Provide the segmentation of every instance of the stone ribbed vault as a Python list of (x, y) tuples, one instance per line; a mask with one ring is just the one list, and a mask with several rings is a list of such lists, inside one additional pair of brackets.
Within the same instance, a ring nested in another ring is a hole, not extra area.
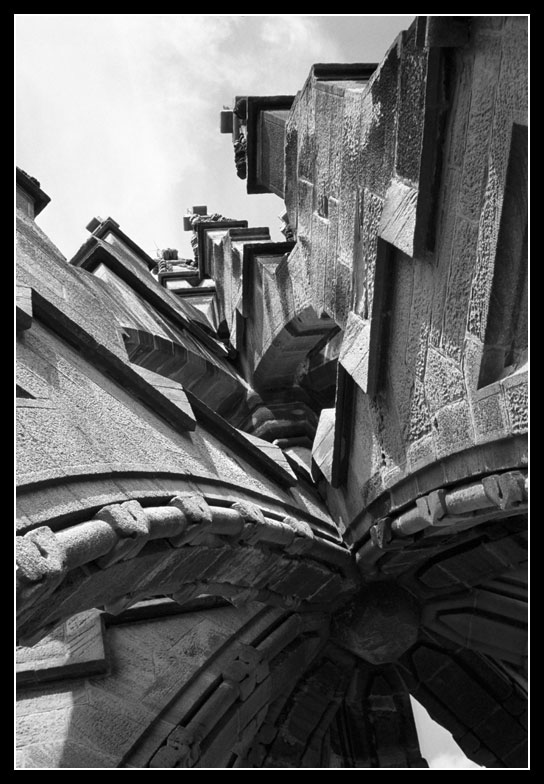
[(17, 604), (18, 768), (424, 767), (409, 699), (413, 695), (454, 738), (469, 758), (486, 767), (526, 768), (527, 641), (527, 34), (525, 17), (418, 17), (378, 64), (316, 64), (297, 96), (236, 96), (233, 110), (222, 114), (222, 131), (232, 133), (237, 174), (247, 180), (248, 193), (271, 191), (285, 200), (284, 242), (272, 242), (268, 230), (192, 206), (183, 223), (191, 233), (194, 259), (178, 259), (174, 248), (153, 261), (111, 219), (90, 221), (88, 239), (69, 263), (34, 220), (49, 201), (37, 180), (17, 170)]

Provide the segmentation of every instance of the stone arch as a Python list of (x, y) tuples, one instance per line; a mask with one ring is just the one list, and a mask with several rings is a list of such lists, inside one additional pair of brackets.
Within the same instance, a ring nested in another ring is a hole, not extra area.
[(35, 527), (17, 539), (18, 565), (18, 633), (23, 644), (31, 644), (68, 617), (93, 607), (103, 607), (115, 613), (142, 599), (158, 595), (168, 595), (181, 604), (202, 594), (221, 596), (236, 604), (256, 601), (289, 609), (331, 606), (344, 601), (356, 586), (357, 578), (349, 551), (313, 531), (308, 522), (260, 506), (249, 500), (230, 502), (191, 491), (174, 496), (168, 505), (143, 507), (137, 500), (104, 506), (90, 519), (54, 530), (47, 526)]
[(319, 344), (323, 344), (333, 334), (339, 331), (334, 321), (325, 314), (319, 316), (312, 305), (308, 305), (291, 316), (269, 339), (264, 341), (261, 350), (255, 352), (255, 360), (253, 376), (256, 389), (290, 388), (296, 381), (296, 376), (301, 364), (312, 350)]

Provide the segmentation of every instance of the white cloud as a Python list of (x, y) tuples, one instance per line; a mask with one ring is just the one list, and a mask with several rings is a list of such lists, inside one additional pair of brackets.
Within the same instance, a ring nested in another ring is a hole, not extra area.
[(480, 766), (468, 759), (453, 738), (450, 732), (433, 720), (425, 708), (410, 695), (412, 707), (422, 755), (427, 761), (431, 769), (480, 769)]
[[(272, 232), (277, 231), (277, 215), (283, 206), (275, 196), (247, 197), (244, 184), (236, 177), (230, 140), (219, 134), (219, 111), (237, 94), (292, 94), (302, 87), (312, 63), (347, 59), (342, 54), (342, 35), (330, 33), (330, 27), (317, 17), (180, 14), (20, 14), (16, 18), (17, 163), (40, 180), (53, 201), (39, 218), (41, 226), (69, 257), (86, 238), (84, 226), (95, 215), (112, 215), (135, 241), (151, 253), (155, 241), (160, 247), (189, 245), (181, 229), (181, 217), (188, 205), (205, 202), (212, 209), (262, 225), (272, 222)], [(391, 41), (383, 40), (383, 52)]]
[(431, 759), (428, 759), (429, 764), (432, 769), (482, 769), (477, 764), (468, 759), (460, 752), (457, 754), (450, 752), (448, 753), (443, 753)]

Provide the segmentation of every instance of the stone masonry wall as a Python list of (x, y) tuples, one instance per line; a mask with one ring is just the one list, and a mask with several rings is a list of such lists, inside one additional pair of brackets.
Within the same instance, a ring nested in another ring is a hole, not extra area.
[[(471, 447), (526, 432), (527, 379), (523, 351), (516, 348), (514, 363), (482, 385), (481, 369), (501, 227), (504, 212), (513, 210), (520, 242), (508, 253), (522, 253), (527, 209), (523, 203), (526, 161), (521, 141), (527, 121), (527, 31), (524, 17), (471, 18), (465, 45), (438, 49), (423, 43), (420, 20), (398, 38), (368, 84), (308, 81), (297, 97), (287, 126), (286, 199), (290, 223), (297, 228), (297, 250), (290, 255), (293, 282), (306, 281), (316, 311), (329, 313), (341, 327), (360, 332), (352, 347), (364, 346), (363, 325), (377, 332), (378, 355), (369, 357), (369, 373), (381, 374), (376, 393), (370, 395), (364, 384), (356, 383), (349, 468), (343, 498), (328, 498), (348, 522), (365, 505), (406, 476), (438, 460)], [(505, 317), (514, 319), (513, 311), (527, 311), (522, 288), (526, 260), (514, 259), (520, 278), (501, 287)], [(381, 287), (380, 313), (374, 296), (376, 284)]]

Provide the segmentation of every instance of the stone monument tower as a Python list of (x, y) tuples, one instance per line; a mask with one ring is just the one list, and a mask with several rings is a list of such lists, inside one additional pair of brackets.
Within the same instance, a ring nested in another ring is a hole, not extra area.
[(17, 593), (18, 763), (21, 768), (277, 768), (424, 768), (410, 703), (410, 694), (449, 732), (470, 759), (485, 767), (526, 768), (527, 640), (527, 18), (481, 17), (420, 17), (393, 42), (381, 64), (316, 64), (296, 96), (238, 96), (221, 118), (221, 131), (232, 135), (236, 171), (251, 193), (271, 192), (284, 199), (283, 242), (272, 242), (268, 230), (193, 205), (183, 221), (192, 238), (193, 259), (180, 259), (173, 248), (152, 259), (111, 218), (91, 220), (88, 240), (68, 262), (35, 222), (49, 199), (34, 178), (17, 170), (17, 398), (18, 436)]

